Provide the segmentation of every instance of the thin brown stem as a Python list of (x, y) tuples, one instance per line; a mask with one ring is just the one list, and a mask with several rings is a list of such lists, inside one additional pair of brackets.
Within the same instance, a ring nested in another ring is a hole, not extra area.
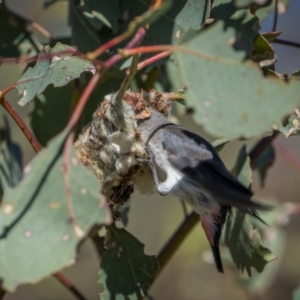
[(6, 3), (6, 1), (3, 1), (3, 3), (5, 10), (15, 17), (17, 20), (25, 22), (46, 38), (51, 41), (52, 41), (52, 37), (50, 33), (47, 30), (37, 23), (26, 17), (14, 11), (8, 9)]
[(158, 54), (146, 59), (145, 60), (140, 62), (137, 67), (137, 70), (140, 70), (153, 63), (161, 59), (170, 55), (171, 55), (171, 52), (169, 51), (165, 51)]
[(275, 43), (280, 44), (293, 47), (298, 48), (300, 48), (300, 43), (295, 42), (291, 41), (284, 40), (280, 39), (276, 39), (272, 42)]
[(100, 79), (100, 74), (97, 72), (91, 79), (85, 88), (72, 115), (71, 119), (70, 119), (68, 124), (67, 127), (70, 131), (72, 131), (76, 125), (81, 115), (82, 111), (85, 106), (86, 103), (97, 84), (99, 79)]
[(278, 17), (278, 0), (275, 0), (275, 6), (274, 17), (272, 29), (272, 32), (275, 32), (277, 27)]
[(86, 300), (86, 299), (81, 293), (72, 283), (72, 282), (59, 272), (53, 274), (54, 278), (55, 278), (66, 288), (76, 297), (76, 299), (82, 300)]
[[(138, 45), (144, 36), (146, 32), (147, 31), (143, 28), (140, 28), (129, 43), (126, 45), (125, 49), (130, 49)], [(107, 69), (108, 69), (119, 61), (123, 59), (123, 57), (120, 53), (113, 55), (113, 56), (103, 63), (103, 67)]]
[(161, 250), (157, 256), (160, 265), (160, 269), (163, 269), (170, 259), (174, 254), (193, 228), (198, 223), (199, 219), (199, 215), (194, 212), (191, 213), (191, 214), (187, 216), (185, 220), (182, 223), (176, 230), (164, 247)]
[(35, 151), (35, 152), (39, 152), (42, 148), (33, 133), (32, 133), (24, 122), (14, 109), (5, 98), (0, 99), (0, 103), (9, 114), (11, 116), (22, 131), (31, 145)]
[(293, 152), (280, 142), (278, 141), (277, 140), (274, 144), (274, 146), (277, 151), (282, 158), (293, 168), (299, 172), (300, 172), (300, 158), (293, 153)]

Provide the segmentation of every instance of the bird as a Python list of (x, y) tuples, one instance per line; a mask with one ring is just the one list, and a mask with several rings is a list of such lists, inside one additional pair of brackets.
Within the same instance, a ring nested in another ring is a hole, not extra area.
[[(256, 210), (269, 210), (268, 206), (259, 204), (251, 200), (253, 193), (246, 187), (239, 182), (228, 170), (212, 145), (202, 137), (192, 132), (169, 121), (164, 115), (151, 108), (151, 118), (138, 121), (138, 127), (141, 137), (150, 156), (150, 158), (147, 162), (151, 169), (153, 176), (157, 192), (161, 195), (173, 194), (190, 205), (193, 209), (200, 217), (200, 222), (211, 247), (216, 267), (220, 273), (224, 273), (219, 246), (223, 227), (228, 213), (232, 207), (236, 207), (243, 212), (253, 216), (263, 222)], [(165, 176), (165, 180), (161, 181), (161, 174)], [(141, 159), (140, 162), (146, 162)]]

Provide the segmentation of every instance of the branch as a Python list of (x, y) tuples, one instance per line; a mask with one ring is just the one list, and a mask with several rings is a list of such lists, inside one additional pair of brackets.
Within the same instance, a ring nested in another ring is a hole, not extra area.
[(43, 36), (46, 38), (51, 42), (53, 41), (53, 39), (51, 35), (47, 30), (37, 23), (26, 17), (14, 11), (12, 11), (7, 8), (6, 1), (3, 0), (3, 6), (6, 11), (12, 15), (17, 19), (20, 21), (26, 22), (27, 24), (33, 28)]
[(86, 300), (86, 299), (80, 292), (65, 276), (58, 272), (53, 274), (54, 278), (55, 278), (66, 288), (76, 297), (76, 299), (82, 300)]
[[(188, 215), (182, 223), (173, 234), (169, 240), (166, 244), (161, 250), (157, 256), (160, 266), (160, 270), (163, 269), (175, 252), (177, 250), (189, 233), (198, 222), (199, 220), (199, 215), (194, 212), (193, 212), (189, 215)], [(155, 278), (159, 277), (157, 276), (157, 274)]]
[(291, 41), (284, 40), (280, 39), (276, 39), (272, 42), (275, 43), (280, 44), (293, 47), (300, 48), (300, 43), (295, 42)]
[(278, 15), (278, 0), (275, 0), (275, 10), (274, 19), (273, 21), (272, 32), (275, 32), (277, 27)]
[[(125, 49), (131, 49), (140, 43), (144, 36), (146, 32), (147, 31), (143, 28), (140, 28), (130, 42), (126, 45)], [(107, 69), (108, 69), (119, 61), (123, 59), (124, 57), (119, 53), (114, 55), (105, 62), (103, 63), (103, 67)]]
[(100, 75), (97, 71), (96, 73), (91, 79), (85, 88), (78, 102), (70, 120), (67, 125), (68, 130), (71, 132), (75, 127), (79, 119), (84, 108), (86, 103), (97, 84), (99, 79), (100, 79)]
[(42, 148), (38, 141), (34, 135), (29, 129), (27, 126), (15, 110), (3, 96), (2, 99), (0, 94), (0, 103), (8, 113), (11, 116), (22, 131), (31, 145), (37, 154)]
[[(87, 57), (91, 60), (93, 60), (99, 56), (107, 50), (113, 47), (122, 42), (128, 38), (133, 35), (140, 29), (148, 24), (151, 18), (155, 13), (155, 11), (160, 10), (160, 15), (162, 15), (169, 9), (169, 5), (165, 3), (161, 0), (154, 0), (149, 8), (146, 12), (139, 16), (134, 18), (130, 23), (128, 26), (126, 31), (120, 35), (112, 39), (101, 46), (94, 51), (87, 54)], [(156, 17), (158, 17), (158, 14), (156, 14)]]

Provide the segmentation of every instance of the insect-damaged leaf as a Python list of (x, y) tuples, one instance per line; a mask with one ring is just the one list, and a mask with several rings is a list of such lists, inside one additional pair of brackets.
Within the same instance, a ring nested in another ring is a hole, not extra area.
[[(251, 217), (240, 211), (234, 208), (231, 213), (227, 218), (225, 234), (225, 243), (228, 248), (233, 259), (238, 268), (243, 271), (245, 268), (249, 276), (251, 276), (251, 268), (254, 267), (258, 272), (262, 272), (266, 264), (277, 257), (268, 249), (262, 245), (261, 236), (257, 228), (255, 228), (251, 223)], [(250, 160), (246, 153), (245, 146), (241, 150), (236, 166), (234, 170), (237, 177), (245, 186), (249, 186), (251, 182), (251, 175)]]
[(149, 256), (144, 253), (144, 245), (128, 232), (124, 229), (119, 229), (114, 226), (110, 226), (108, 229), (107, 243), (106, 241), (107, 250), (102, 258), (100, 268), (100, 282), (104, 287), (104, 291), (100, 298), (103, 300), (119, 300), (132, 299), (130, 300), (140, 299), (146, 295), (147, 288), (151, 283), (153, 278), (159, 269), (159, 265), (157, 259), (153, 256)]
[(36, 64), (33, 68), (29, 67), (18, 82), (15, 87), (18, 91), (19, 97), (19, 105), (23, 106), (32, 101), (35, 96), (43, 92), (48, 85), (52, 84), (56, 87), (64, 86), (74, 79), (79, 77), (81, 73), (86, 71), (94, 73), (95, 69), (94, 65), (90, 62), (84, 59), (75, 56), (71, 56), (76, 50), (69, 46), (57, 43), (55, 47), (52, 49), (48, 46), (42, 51)]
[(169, 74), (171, 79), (178, 83), (178, 77), (181, 77), (181, 83), (187, 87), (186, 100), (187, 105), (195, 110), (194, 119), (205, 128), (209, 133), (231, 139), (242, 137), (246, 138), (263, 134), (270, 130), (274, 124), (300, 104), (300, 83), (295, 79), (286, 84), (280, 80), (273, 77), (264, 77), (258, 66), (251, 62), (244, 62), (244, 52), (234, 50), (230, 44), (235, 34), (230, 28), (224, 32), (223, 22), (219, 22), (204, 33), (183, 45), (186, 52), (178, 51), (174, 55), (178, 68), (174, 70), (174, 65), (170, 61), (169, 65), (173, 65), (172, 70)]
[(66, 199), (66, 188), (64, 184), (62, 153), (62, 149), (66, 136), (65, 132), (49, 143), (49, 147), (39, 153), (36, 157), (25, 169), (25, 177), (15, 189), (6, 188), (0, 210), (0, 276), (3, 280), (3, 286), (6, 290), (11, 291), (21, 284), (35, 282), (75, 262), (78, 244), (87, 234), (92, 227), (97, 224), (107, 224), (111, 221), (109, 214), (99, 193), (99, 181), (83, 166), (78, 161), (73, 150), (70, 151), (68, 159), (70, 168), (68, 173), (69, 183), (70, 203)]

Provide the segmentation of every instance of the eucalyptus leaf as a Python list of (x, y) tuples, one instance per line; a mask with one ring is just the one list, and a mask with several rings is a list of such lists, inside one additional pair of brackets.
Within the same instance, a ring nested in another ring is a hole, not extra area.
[[(233, 260), (239, 269), (243, 271), (246, 270), (250, 277), (252, 273), (250, 268), (255, 268), (259, 273), (263, 271), (267, 263), (277, 258), (272, 251), (262, 245), (260, 232), (251, 223), (251, 217), (240, 211), (234, 208), (233, 209), (227, 219), (225, 233), (225, 243), (229, 250)], [(250, 166), (250, 160), (247, 155), (245, 147), (243, 147), (240, 152), (234, 171), (235, 174), (240, 182), (247, 187), (251, 184), (252, 178), (252, 174)]]
[(110, 224), (110, 215), (105, 205), (105, 201), (99, 193), (100, 189), (98, 179), (81, 164), (76, 157), (74, 150), (70, 149), (68, 156), (69, 171), (66, 175), (69, 186), (67, 186), (63, 171), (65, 167), (62, 157), (63, 146), (68, 132), (64, 132), (49, 143), (49, 147), (41, 151), (25, 169), (25, 177), (17, 187), (6, 189), (0, 209), (0, 275), (3, 280), (3, 287), (9, 291), (13, 291), (20, 285), (26, 283), (33, 283), (65, 267), (75, 263), (78, 245), (94, 225)]
[(80, 7), (83, 12), (85, 16), (96, 29), (101, 29), (104, 25), (110, 28), (115, 34), (119, 28), (119, 24), (118, 19), (120, 18), (120, 14), (119, 1), (117, 0), (110, 0), (108, 5), (106, 1), (96, 0), (85, 0)]
[(19, 105), (24, 106), (35, 98), (34, 97), (42, 93), (48, 85), (52, 84), (56, 87), (64, 86), (73, 80), (79, 77), (82, 72), (95, 72), (95, 68), (92, 63), (84, 59), (74, 56), (70, 56), (77, 50), (69, 46), (57, 43), (55, 47), (52, 49), (48, 46), (43, 50), (36, 64), (33, 68), (29, 67), (18, 82), (16, 83), (15, 87), (18, 91), (19, 97)]
[(128, 232), (124, 229), (120, 229), (112, 225), (108, 229), (106, 245), (107, 249), (101, 260), (100, 271), (100, 282), (104, 287), (104, 291), (101, 295), (102, 300), (124, 300), (129, 299), (134, 300), (140, 299), (147, 295), (147, 288), (152, 282), (153, 278), (159, 269), (159, 265), (157, 259), (153, 256), (149, 256), (144, 253), (144, 245)]
[(15, 187), (22, 178), (22, 153), (20, 148), (18, 144), (11, 140), (11, 135), (8, 119), (4, 118), (5, 124), (0, 130), (0, 201), (1, 201), (5, 188), (10, 187)]
[(204, 33), (184, 45), (184, 49), (174, 54), (175, 63), (169, 62), (172, 68), (169, 74), (171, 80), (178, 85), (178, 77), (180, 77), (181, 86), (187, 86), (186, 100), (187, 106), (195, 109), (194, 119), (210, 133), (214, 135), (230, 139), (234, 139), (242, 137), (247, 138), (263, 134), (271, 130), (272, 126), (292, 110), (299, 105), (300, 86), (296, 80), (291, 80), (288, 85), (280, 80), (264, 77), (260, 69), (252, 63), (244, 61), (244, 53), (240, 51), (235, 51), (230, 44), (234, 34), (233, 29), (227, 29), (224, 33), (223, 22), (219, 22)]

